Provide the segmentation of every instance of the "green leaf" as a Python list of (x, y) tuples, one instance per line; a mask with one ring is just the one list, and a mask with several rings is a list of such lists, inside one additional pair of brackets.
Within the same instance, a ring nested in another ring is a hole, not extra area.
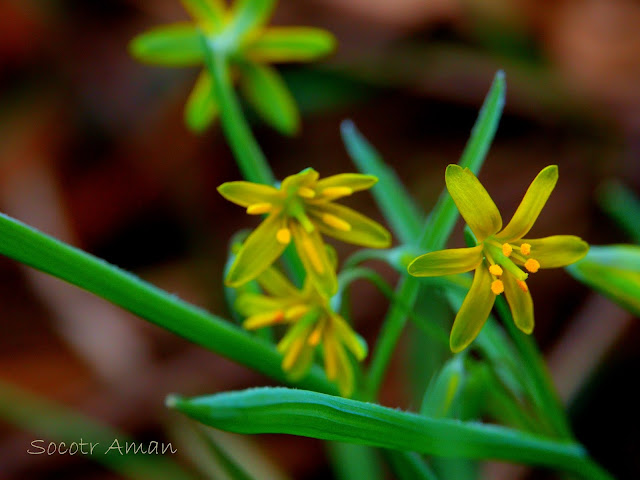
[[(481, 109), (458, 165), (464, 168), (468, 168), (477, 175), (486, 157), (489, 148), (494, 138), (504, 105), (506, 88), (504, 73), (500, 71), (495, 74), (494, 80)], [(423, 237), (420, 242), (421, 246), (429, 251), (443, 249), (458, 219), (459, 213), (450, 195), (445, 189), (431, 213), (423, 230)]]
[(139, 61), (167, 66), (189, 66), (202, 64), (204, 57), (201, 35), (193, 24), (184, 23), (158, 27), (136, 36), (129, 44), (129, 52)]
[(240, 66), (241, 72), (240, 85), (244, 94), (251, 104), (266, 122), (282, 133), (288, 135), (292, 135), (298, 131), (300, 122), (298, 112), (294, 101), (286, 85), (280, 76), (271, 66), (247, 63)]
[[(66, 443), (62, 448), (69, 449), (72, 443), (84, 442), (76, 448), (81, 448), (79, 455), (88, 457), (122, 476), (134, 480), (151, 479), (193, 480), (199, 478), (186, 472), (168, 457), (169, 449), (166, 456), (126, 453), (126, 443), (132, 444), (133, 440), (124, 434), (72, 410), (22, 390), (15, 386), (0, 381), (0, 417), (6, 422), (34, 434), (34, 439), (40, 439), (44, 441), (25, 446), (27, 451), (40, 452), (39, 448), (47, 448), (49, 442)], [(148, 451), (149, 444), (144, 442), (144, 449)], [(162, 445), (158, 444), (158, 452), (162, 451)], [(135, 442), (137, 447), (142, 442)], [(170, 445), (175, 450), (177, 446)], [(92, 449), (90, 443), (94, 445)]]
[[(282, 358), (273, 345), (260, 340), (223, 319), (188, 303), (104, 261), (37, 231), (5, 215), (0, 214), (0, 253), (32, 267), (62, 279), (102, 297), (155, 324), (221, 355), (282, 382), (289, 383), (281, 367)], [(336, 392), (335, 387), (328, 382), (320, 369), (316, 367), (299, 383), (315, 390)]]
[(208, 72), (204, 71), (200, 74), (190, 95), (185, 108), (185, 121), (188, 127), (195, 133), (201, 133), (212, 123), (219, 113), (218, 105), (215, 99), (211, 77)]
[(245, 54), (253, 61), (264, 63), (292, 62), (313, 60), (328, 54), (335, 48), (336, 42), (335, 37), (330, 33), (321, 29), (306, 27), (271, 27), (267, 29), (246, 47)]
[(385, 455), (391, 467), (399, 480), (438, 480), (435, 474), (421, 456), (413, 452), (407, 452), (388, 450)]
[(630, 236), (635, 243), (640, 243), (640, 223), (638, 220), (640, 217), (640, 199), (627, 187), (623, 184), (617, 181), (610, 181), (601, 188), (599, 196), (599, 201), (601, 208), (619, 224)]
[(578, 443), (560, 442), (498, 426), (444, 419), (434, 419), (373, 404), (308, 391), (282, 388), (255, 388), (239, 392), (230, 392), (190, 399), (173, 396), (167, 399), (167, 405), (205, 424), (224, 430), (246, 434), (269, 433), (283, 433), (359, 444), (447, 457), (504, 460), (557, 468), (578, 474), (586, 478), (610, 479), (609, 475), (590, 462), (584, 450)]
[(357, 478), (361, 478), (369, 480), (384, 480), (383, 471), (381, 460), (374, 449), (366, 446), (351, 443), (331, 442), (327, 442), (326, 444), (335, 475), (338, 480), (352, 480)]
[(351, 121), (346, 120), (341, 123), (341, 134), (347, 150), (360, 172), (378, 177), (379, 181), (371, 190), (378, 206), (382, 212), (386, 220), (402, 243), (411, 244), (416, 243), (424, 216), (419, 208), (409, 194), (395, 172), (389, 166), (385, 164), (380, 155), (362, 135)]
[(592, 246), (585, 258), (567, 267), (567, 271), (576, 279), (589, 286), (635, 315), (640, 315), (640, 246), (632, 245), (611, 245), (609, 246)]
[(445, 363), (441, 370), (432, 380), (428, 386), (424, 395), (420, 413), (425, 416), (433, 418), (454, 418), (455, 403), (463, 386), (465, 379), (464, 355), (456, 355)]

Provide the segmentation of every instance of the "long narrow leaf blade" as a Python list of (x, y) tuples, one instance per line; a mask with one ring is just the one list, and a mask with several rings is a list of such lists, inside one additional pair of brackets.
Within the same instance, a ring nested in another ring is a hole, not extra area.
[[(477, 175), (485, 159), (496, 132), (505, 101), (506, 85), (504, 73), (500, 70), (496, 75), (472, 130), (471, 135), (458, 164), (462, 167), (467, 167)], [(428, 250), (438, 250), (444, 248), (458, 218), (458, 211), (449, 193), (445, 190), (441, 195), (425, 226), (420, 244), (424, 248)]]
[[(433, 419), (368, 403), (307, 391), (282, 388), (256, 388), (238, 392), (231, 392), (189, 399), (172, 396), (167, 399), (167, 405), (205, 424), (224, 430), (240, 433), (285, 433), (327, 440), (333, 440), (448, 457), (504, 460), (553, 467), (582, 474), (598, 468), (590, 464), (585, 451), (578, 443), (560, 442), (502, 427), (477, 423), (468, 423), (446, 419)], [(600, 471), (600, 478), (609, 478), (606, 473)]]
[(397, 175), (389, 166), (385, 164), (380, 155), (362, 135), (351, 121), (347, 120), (341, 123), (342, 137), (349, 155), (362, 173), (378, 176), (379, 181), (371, 190), (377, 203), (385, 218), (402, 243), (414, 244), (420, 233), (424, 216), (401, 182)]
[[(210, 350), (280, 381), (287, 383), (287, 379), (281, 367), (282, 357), (273, 346), (252, 336), (221, 318), (186, 302), (100, 259), (57, 240), (5, 215), (0, 214), (0, 253), (39, 270), (57, 277), (106, 299), (151, 322)], [(329, 382), (319, 368), (315, 368), (299, 383), (312, 389), (332, 393), (337, 391)]]

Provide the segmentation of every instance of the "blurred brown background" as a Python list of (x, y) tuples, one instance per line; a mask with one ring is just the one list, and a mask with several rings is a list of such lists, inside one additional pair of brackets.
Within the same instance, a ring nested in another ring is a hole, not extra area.
[[(634, 1), (448, 0), (282, 0), (273, 23), (325, 27), (336, 34), (340, 48), (330, 60), (313, 66), (288, 66), (282, 70), (303, 112), (303, 130), (295, 139), (285, 138), (256, 122), (255, 133), (279, 178), (313, 165), (322, 175), (354, 170), (338, 137), (340, 120), (351, 117), (394, 168), (426, 210), (432, 207), (444, 185), (444, 167), (457, 160), (495, 71), (504, 68), (508, 86), (506, 109), (493, 147), (480, 177), (508, 219), (535, 174), (548, 163), (560, 165), (560, 183), (533, 231), (538, 236), (559, 233), (578, 234), (593, 244), (629, 241), (596, 204), (598, 188), (606, 179), (619, 178), (638, 193), (640, 185), (640, 4)], [(166, 69), (139, 65), (127, 55), (127, 42), (137, 33), (155, 25), (188, 19), (178, 0), (47, 1), (6, 0), (0, 4), (0, 210), (135, 273), (157, 285), (221, 315), (227, 315), (221, 288), (228, 239), (237, 229), (254, 226), (253, 220), (217, 195), (216, 186), (240, 176), (218, 126), (197, 137), (186, 130), (181, 113), (198, 69)], [(172, 439), (165, 426), (174, 419), (162, 406), (166, 393), (200, 394), (269, 383), (266, 379), (192, 345), (101, 300), (3, 257), (0, 261), (1, 310), (0, 379), (71, 407), (141, 439)], [(640, 329), (635, 318), (573, 281), (563, 270), (542, 273), (530, 282), (536, 304), (536, 337), (547, 356), (578, 436), (598, 461), (620, 478), (640, 478), (638, 392)], [(0, 479), (110, 479), (119, 477), (80, 457), (25, 455), (34, 434), (23, 432), (0, 420)], [(321, 442), (281, 435), (250, 439), (270, 460), (295, 478), (318, 479), (330, 476)], [(375, 339), (387, 303), (367, 285), (359, 289), (357, 324), (370, 343)], [(412, 407), (414, 400), (407, 385), (407, 354), (401, 347), (382, 398), (389, 406)], [(486, 478), (554, 478), (548, 474), (493, 465), (485, 471)], [(368, 192), (354, 197), (350, 203), (380, 219)], [(354, 250), (340, 245), (341, 258)], [(451, 244), (461, 245), (459, 229)]]

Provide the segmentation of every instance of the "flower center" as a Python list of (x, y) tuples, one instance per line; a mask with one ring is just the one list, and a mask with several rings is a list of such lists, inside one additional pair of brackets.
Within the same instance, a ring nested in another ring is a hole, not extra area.
[(536, 273), (540, 267), (540, 263), (535, 259), (530, 257), (531, 253), (531, 245), (527, 243), (523, 243), (519, 246), (508, 243), (501, 243), (492, 237), (483, 240), (485, 258), (488, 264), (488, 269), (493, 278), (491, 289), (494, 294), (498, 295), (504, 292), (504, 284), (500, 277), (506, 272), (512, 275), (516, 278), (517, 284), (521, 290), (528, 293), (528, 287), (525, 281), (528, 277), (528, 273), (524, 272), (518, 265), (522, 265), (529, 273)]

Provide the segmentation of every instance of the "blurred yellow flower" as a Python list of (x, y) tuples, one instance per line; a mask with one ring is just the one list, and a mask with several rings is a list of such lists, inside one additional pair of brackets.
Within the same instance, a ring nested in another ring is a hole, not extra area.
[(334, 203), (335, 200), (372, 187), (377, 181), (377, 177), (360, 174), (339, 174), (320, 180), (318, 172), (309, 168), (283, 180), (279, 188), (243, 181), (228, 182), (221, 185), (217, 190), (227, 199), (246, 208), (248, 214), (257, 215), (267, 214), (265, 220), (252, 232), (244, 243), (226, 277), (226, 284), (236, 287), (256, 278), (277, 259), (292, 240), (310, 279), (325, 296), (332, 296), (337, 290), (336, 272), (328, 257), (320, 232), (349, 243), (372, 248), (385, 248), (391, 244), (391, 235), (386, 229), (376, 222), (347, 207)]
[[(320, 29), (305, 27), (265, 27), (275, 5), (275, 0), (236, 0), (229, 9), (222, 0), (182, 0), (184, 6), (194, 19), (194, 23), (179, 23), (158, 27), (135, 37), (129, 46), (132, 55), (143, 62), (168, 66), (180, 66), (203, 65), (207, 49), (214, 58), (223, 58), (229, 61), (242, 91), (247, 99), (266, 122), (281, 132), (287, 134), (295, 133), (299, 126), (299, 117), (295, 103), (282, 79), (268, 63), (310, 61), (329, 54), (335, 47), (335, 39), (330, 33)], [(211, 75), (207, 70), (203, 70), (199, 77), (186, 105), (185, 118), (188, 126), (195, 131), (201, 131), (211, 124), (218, 114), (218, 104)]]
[(274, 268), (270, 266), (256, 279), (266, 294), (244, 292), (239, 295), (235, 305), (238, 312), (247, 317), (243, 324), (244, 328), (251, 330), (281, 324), (289, 327), (276, 347), (283, 355), (282, 367), (292, 381), (300, 380), (308, 371), (313, 363), (315, 350), (321, 346), (325, 370), (329, 380), (336, 382), (342, 395), (348, 398), (354, 391), (354, 373), (348, 351), (360, 362), (367, 356), (367, 346), (363, 339), (355, 333), (344, 319), (332, 310), (326, 296), (320, 295), (308, 276), (303, 288), (299, 290)]
[(529, 232), (556, 184), (558, 177), (558, 166), (549, 166), (542, 170), (531, 184), (510, 223), (502, 230), (502, 218), (492, 199), (473, 173), (456, 165), (448, 165), (445, 176), (446, 185), (458, 209), (476, 238), (477, 246), (470, 248), (453, 249), (431, 252), (418, 257), (408, 266), (408, 271), (412, 276), (423, 277), (457, 274), (476, 269), (473, 283), (454, 322), (450, 338), (450, 347), (455, 353), (463, 350), (475, 339), (492, 309), (496, 296), (504, 292), (516, 325), (525, 333), (531, 333), (534, 326), (533, 302), (526, 282), (528, 275), (521, 267), (530, 273), (535, 273), (541, 268), (553, 268), (566, 266), (579, 260), (587, 254), (589, 245), (577, 236), (560, 235), (537, 239), (522, 238)]

